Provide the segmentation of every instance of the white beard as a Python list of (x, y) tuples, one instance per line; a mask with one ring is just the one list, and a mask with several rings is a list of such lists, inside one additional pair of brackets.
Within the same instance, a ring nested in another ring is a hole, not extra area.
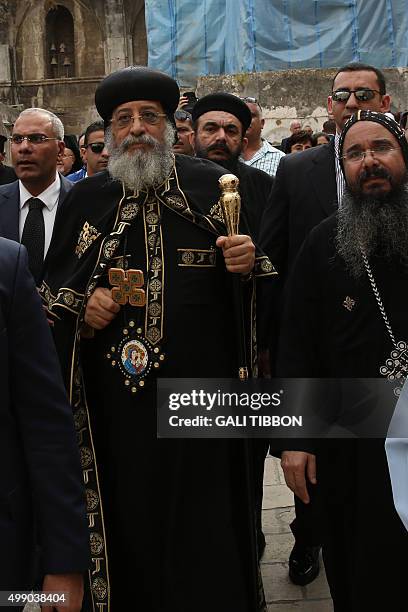
[[(130, 135), (125, 138), (119, 146), (115, 144), (110, 127), (106, 130), (105, 143), (109, 152), (108, 171), (113, 179), (123, 182), (126, 188), (136, 191), (159, 185), (168, 177), (173, 166), (174, 155), (172, 149), (174, 141), (174, 128), (168, 120), (164, 132), (164, 140), (163, 144), (148, 134), (137, 137)], [(146, 150), (138, 149), (131, 151), (127, 150), (133, 145), (142, 143), (151, 145), (152, 149)]]

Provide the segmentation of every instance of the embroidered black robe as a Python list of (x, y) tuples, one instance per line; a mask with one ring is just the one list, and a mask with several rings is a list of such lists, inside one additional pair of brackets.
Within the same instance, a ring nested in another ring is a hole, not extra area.
[[(216, 206), (219, 195), (218, 179), (225, 171), (210, 162), (178, 156), (172, 178), (154, 192), (127, 195), (105, 172), (76, 185), (60, 216), (47, 261), (48, 274), (42, 289), (42, 297), (55, 318), (55, 337), (75, 413), (81, 448), (91, 449), (82, 452), (85, 459), (84, 474), (88, 482), (91, 535), (95, 544), (95, 573), (91, 575), (93, 602), (108, 601), (107, 555), (111, 590), (111, 610), (119, 610), (119, 598), (129, 601), (129, 608), (167, 612), (208, 611), (252, 612), (260, 607), (260, 589), (256, 555), (251, 466), (251, 443), (239, 440), (156, 440), (156, 411), (155, 370), (133, 394), (114, 356), (124, 331), (142, 330), (164, 357), (156, 374), (165, 377), (236, 377), (238, 368), (236, 336), (230, 282), (221, 251), (214, 246), (217, 236), (225, 231)], [(96, 286), (108, 287), (108, 267), (122, 267), (143, 270), (148, 297), (146, 308), (125, 306), (109, 326), (89, 339), (79, 337), (86, 299)], [(252, 324), (254, 285), (252, 280), (243, 284), (247, 318), (245, 328), (250, 361), (255, 350)], [(258, 253), (255, 273), (260, 276), (274, 276), (274, 268), (266, 257)], [(243, 222), (242, 232), (249, 233)]]
[[(336, 612), (359, 612), (370, 609), (391, 609), (396, 612), (405, 611), (408, 592), (405, 575), (408, 556), (408, 536), (394, 508), (383, 438), (348, 440), (335, 439), (309, 441), (300, 439), (289, 442), (286, 450), (301, 450), (313, 452), (317, 455), (317, 478), (322, 496), (324, 524), (324, 556), (326, 569)], [(350, 276), (343, 260), (335, 253), (336, 214), (313, 229), (303, 245), (288, 283), (278, 355), (278, 375), (287, 377), (332, 378), (380, 378), (380, 368), (390, 356), (393, 347), (366, 273), (356, 281)], [(408, 272), (397, 265), (374, 256), (371, 266), (396, 339), (406, 341), (408, 337), (408, 324), (403, 286), (408, 282)], [(336, 413), (349, 408), (339, 396), (337, 407), (321, 405), (319, 410)]]

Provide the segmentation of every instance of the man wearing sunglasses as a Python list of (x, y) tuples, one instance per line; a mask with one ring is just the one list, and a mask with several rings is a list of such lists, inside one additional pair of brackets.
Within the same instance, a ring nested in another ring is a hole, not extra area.
[(83, 145), (80, 145), (82, 159), (84, 163), (84, 167), (77, 171), (67, 176), (67, 179), (75, 183), (83, 179), (102, 171), (106, 170), (108, 162), (109, 156), (108, 150), (105, 146), (105, 142), (104, 125), (102, 121), (96, 121), (89, 125), (85, 131)]
[(182, 109), (177, 109), (174, 116), (176, 126), (177, 140), (172, 150), (176, 153), (193, 156), (194, 154), (194, 150), (189, 140), (190, 135), (193, 131), (192, 124), (192, 117), (190, 113)]
[(64, 150), (64, 126), (57, 116), (45, 109), (31, 108), (23, 111), (15, 121), (11, 138), (11, 152), (13, 164), (18, 180), (0, 187), (0, 235), (11, 240), (20, 241), (27, 247), (30, 269), (38, 286), (41, 282), (43, 273), (43, 263), (50, 244), (56, 215), (66, 195), (73, 185), (68, 180), (57, 172), (57, 163)]
[(104, 126), (102, 121), (98, 121), (91, 124), (85, 131), (84, 150), (84, 160), (87, 170), (86, 176), (90, 177), (99, 172), (106, 170), (109, 158), (109, 154), (105, 145)]
[[(346, 121), (359, 109), (386, 112), (390, 109), (390, 96), (386, 94), (385, 76), (375, 67), (359, 63), (352, 63), (341, 67), (334, 76), (328, 101), (328, 110), (333, 116), (336, 126), (336, 135), (331, 143), (281, 158), (272, 193), (272, 204), (264, 216), (260, 244), (277, 267), (280, 278), (284, 280), (291, 269), (301, 245), (313, 227), (335, 212), (344, 190), (344, 180), (337, 155), (339, 136)], [(319, 572), (318, 554), (320, 539), (320, 523), (316, 487), (312, 487), (312, 501), (307, 506), (295, 497), (296, 517), (292, 527), (296, 542), (289, 563), (290, 576), (293, 582), (303, 585), (312, 581)], [(269, 328), (277, 333), (272, 320)], [(272, 302), (270, 310), (274, 313), (274, 306)]]
[(286, 157), (281, 160), (276, 177), (271, 208), (265, 215), (265, 224), (262, 236), (264, 248), (272, 255), (281, 275), (287, 273), (291, 266), (303, 241), (313, 227), (335, 211), (344, 189), (344, 182), (339, 163), (336, 157), (339, 135), (346, 121), (359, 109), (386, 112), (390, 109), (391, 98), (386, 92), (385, 76), (376, 67), (358, 63), (353, 63), (344, 66), (337, 71), (332, 82), (332, 91), (328, 98), (328, 110), (333, 116), (336, 126), (336, 135), (333, 143), (309, 150), (299, 155)]

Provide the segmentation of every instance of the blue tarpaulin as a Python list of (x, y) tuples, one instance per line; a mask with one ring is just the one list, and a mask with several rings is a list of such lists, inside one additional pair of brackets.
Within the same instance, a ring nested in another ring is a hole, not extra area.
[(295, 68), (321, 68), (336, 67), (351, 61), (360, 61), (380, 67), (402, 67), (408, 65), (408, 0), (146, 0), (145, 5), (149, 60), (150, 66), (164, 71), (174, 77), (183, 87), (195, 83), (198, 76)]

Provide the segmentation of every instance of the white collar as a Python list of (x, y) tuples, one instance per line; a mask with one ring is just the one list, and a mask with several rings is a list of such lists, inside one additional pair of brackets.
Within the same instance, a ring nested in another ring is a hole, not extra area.
[(334, 146), (336, 155), (338, 158), (339, 150), (339, 142), (341, 133), (340, 133), (336, 131), (335, 137), (334, 140)]
[[(61, 182), (58, 171), (57, 171), (55, 180), (41, 193), (36, 196), (35, 197), (42, 200), (45, 206), (51, 211), (57, 203), (59, 198)], [(21, 210), (28, 200), (34, 197), (23, 184), (19, 179), (20, 205)]]

